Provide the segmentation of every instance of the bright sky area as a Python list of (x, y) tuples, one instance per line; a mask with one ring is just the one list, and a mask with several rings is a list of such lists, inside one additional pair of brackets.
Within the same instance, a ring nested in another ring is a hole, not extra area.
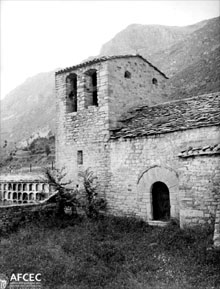
[(175, 26), (183, 26), (193, 24), (203, 20), (219, 16), (220, 12), (220, 1), (214, 0), (198, 1), (87, 1), (7, 1), (1, 0), (1, 94), (1, 99), (17, 86), (23, 83), (27, 78), (39, 73), (74, 65), (89, 57), (99, 54), (101, 46), (112, 38), (120, 31), (124, 29), (129, 25), (134, 23), (143, 24), (157, 24)]

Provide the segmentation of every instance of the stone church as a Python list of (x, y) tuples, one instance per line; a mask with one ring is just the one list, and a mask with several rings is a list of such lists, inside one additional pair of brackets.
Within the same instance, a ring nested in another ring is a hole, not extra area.
[(121, 56), (100, 57), (56, 72), (57, 133), (56, 144), (56, 164), (57, 168), (65, 167), (68, 174), (67, 178), (71, 179), (75, 184), (79, 183), (78, 172), (90, 167), (98, 177), (100, 189), (107, 201), (110, 212), (117, 214), (129, 214), (138, 216), (150, 223), (165, 222), (172, 218), (180, 220), (180, 225), (191, 224), (202, 224), (211, 221), (215, 215), (220, 199), (220, 134), (219, 130), (220, 118), (220, 102), (219, 93), (215, 93), (167, 102), (164, 94), (167, 76), (140, 55), (119, 55)]

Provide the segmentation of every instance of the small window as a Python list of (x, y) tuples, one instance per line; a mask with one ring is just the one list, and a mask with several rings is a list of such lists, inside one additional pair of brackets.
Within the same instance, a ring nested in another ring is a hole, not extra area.
[(79, 151), (77, 151), (77, 161), (78, 165), (82, 165), (83, 163), (83, 151), (81, 150)]
[(124, 76), (126, 78), (130, 79), (131, 77), (131, 73), (129, 71), (125, 71)]
[(156, 78), (154, 78), (153, 77), (152, 82), (155, 86), (156, 84), (157, 86), (158, 82)]

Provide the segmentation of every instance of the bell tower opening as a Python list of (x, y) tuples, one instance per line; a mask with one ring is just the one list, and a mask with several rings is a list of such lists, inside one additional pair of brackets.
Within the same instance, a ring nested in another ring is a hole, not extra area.
[(170, 201), (169, 190), (165, 183), (161, 182), (155, 182), (152, 187), (152, 199), (153, 219), (155, 220), (166, 221), (170, 219)]
[(88, 108), (88, 106), (98, 106), (98, 101), (97, 84), (97, 72), (95, 69), (91, 69), (85, 72), (85, 88), (86, 96), (85, 103), (85, 107)]
[(72, 73), (68, 75), (66, 79), (66, 109), (67, 113), (76, 112), (77, 112), (77, 75), (74, 73)]

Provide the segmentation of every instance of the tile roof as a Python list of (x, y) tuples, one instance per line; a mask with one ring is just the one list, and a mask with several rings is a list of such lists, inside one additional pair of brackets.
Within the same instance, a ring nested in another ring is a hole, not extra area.
[(94, 58), (90, 60), (80, 63), (80, 64), (57, 71), (55, 74), (56, 75), (72, 71), (72, 70), (76, 69), (101, 62), (107, 61), (110, 60), (123, 58), (136, 57), (140, 58), (150, 66), (153, 68), (167, 79), (168, 79), (168, 77), (156, 67), (148, 61), (145, 58), (138, 54), (129, 54), (127, 55), (120, 55), (104, 56), (96, 58)]
[(137, 137), (160, 134), (177, 131), (209, 126), (218, 125), (220, 124), (220, 93), (213, 93), (211, 94), (199, 96), (182, 100), (173, 101), (149, 107), (148, 106), (144, 106), (130, 110), (124, 115), (119, 120), (115, 128), (111, 129), (111, 139), (121, 138), (130, 138)]
[(200, 155), (211, 155), (220, 154), (220, 144), (217, 144), (213, 145), (209, 145), (202, 147), (201, 146), (196, 148), (190, 147), (188, 149), (181, 151), (182, 152), (178, 154), (179, 157), (184, 158)]

